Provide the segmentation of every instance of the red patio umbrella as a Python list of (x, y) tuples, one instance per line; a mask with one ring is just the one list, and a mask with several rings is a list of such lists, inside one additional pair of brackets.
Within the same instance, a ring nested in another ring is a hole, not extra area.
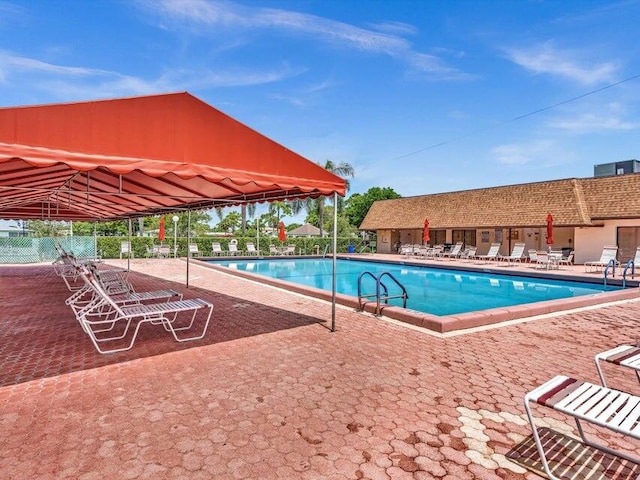
[(282, 242), (286, 241), (287, 237), (284, 224), (282, 221), (279, 223), (278, 240)]
[(429, 220), (425, 218), (423, 230), (423, 241), (424, 243), (428, 243), (430, 241), (429, 228)]
[(162, 242), (165, 238), (165, 222), (164, 217), (161, 217), (159, 225), (158, 239)]
[(546, 226), (547, 234), (546, 245), (550, 245), (554, 244), (553, 235), (553, 216), (549, 213), (547, 216), (546, 221)]

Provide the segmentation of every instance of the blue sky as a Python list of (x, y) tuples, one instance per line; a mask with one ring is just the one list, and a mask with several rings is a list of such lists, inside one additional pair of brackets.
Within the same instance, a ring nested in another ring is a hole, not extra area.
[(615, 84), (640, 74), (640, 45), (637, 22), (640, 17), (640, 1), (500, 1), (338, 0), (252, 1), (178, 0), (0, 1), (0, 106), (85, 100), (185, 90), (315, 162), (349, 162), (356, 170), (350, 193), (363, 193), (372, 186), (389, 187), (406, 196), (552, 179), (593, 176), (593, 164), (639, 158), (640, 78)]

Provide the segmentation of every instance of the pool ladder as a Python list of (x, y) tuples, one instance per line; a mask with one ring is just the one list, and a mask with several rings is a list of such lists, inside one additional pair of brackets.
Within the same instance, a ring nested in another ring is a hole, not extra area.
[[(630, 259), (627, 263), (623, 271), (622, 284), (623, 288), (626, 287), (626, 279), (627, 273), (631, 268), (631, 277), (634, 278), (635, 274), (635, 263), (633, 259)], [(612, 271), (612, 276), (615, 276), (616, 262), (613, 258), (608, 263), (605, 269), (604, 274), (604, 285), (607, 286), (607, 279), (610, 266)]]
[[(368, 299), (375, 298), (376, 303), (375, 316), (381, 316), (381, 302), (387, 304), (390, 299), (402, 298), (403, 302), (403, 308), (406, 308), (408, 296), (406, 289), (390, 272), (384, 272), (376, 277), (371, 271), (364, 271), (359, 275), (357, 288), (358, 292), (358, 311), (363, 311)], [(362, 281), (364, 277), (370, 277), (375, 281), (376, 289), (375, 293), (362, 293)], [(395, 295), (390, 295), (389, 290), (384, 282), (382, 280), (387, 277), (400, 288), (402, 293)]]

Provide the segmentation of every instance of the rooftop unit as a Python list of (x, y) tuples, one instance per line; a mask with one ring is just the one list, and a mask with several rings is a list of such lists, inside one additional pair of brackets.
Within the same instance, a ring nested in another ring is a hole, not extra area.
[(600, 177), (636, 173), (640, 172), (640, 161), (635, 159), (596, 165), (594, 167), (594, 177)]

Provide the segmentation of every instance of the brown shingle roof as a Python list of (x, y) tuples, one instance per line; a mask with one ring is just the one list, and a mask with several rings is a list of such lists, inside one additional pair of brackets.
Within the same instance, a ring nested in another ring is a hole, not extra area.
[(425, 218), (429, 219), (431, 228), (486, 228), (506, 226), (511, 227), (545, 227), (547, 213), (552, 213), (555, 226), (587, 226), (607, 218), (640, 218), (640, 173), (608, 177), (558, 180), (470, 190), (378, 201), (373, 204), (360, 226), (361, 230), (394, 229), (421, 229)]

